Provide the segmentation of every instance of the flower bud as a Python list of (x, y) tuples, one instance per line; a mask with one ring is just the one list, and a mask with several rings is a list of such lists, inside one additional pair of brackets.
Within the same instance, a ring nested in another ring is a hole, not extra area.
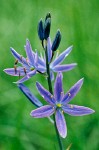
[(51, 16), (50, 12), (48, 13), (47, 14), (45, 18), (45, 22), (48, 18), (51, 18)]
[(42, 19), (41, 19), (38, 24), (38, 35), (40, 40), (43, 41), (44, 39), (44, 32), (43, 29), (44, 31), (43, 27), (43, 23)]
[(52, 51), (56, 51), (58, 49), (61, 39), (61, 34), (59, 29), (56, 34), (55, 38), (52, 44)]
[(51, 22), (51, 18), (47, 17), (49, 18), (46, 18), (44, 26), (44, 39), (47, 40), (48, 36), (49, 38), (50, 30)]

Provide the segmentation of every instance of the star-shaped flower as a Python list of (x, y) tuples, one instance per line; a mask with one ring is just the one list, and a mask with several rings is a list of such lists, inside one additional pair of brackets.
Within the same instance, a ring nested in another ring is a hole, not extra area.
[[(41, 73), (45, 71), (46, 70), (42, 70), (44, 69), (40, 67), (43, 65), (44, 67), (45, 63), (46, 62), (42, 62), (44, 61), (38, 56), (38, 53), (33, 51), (29, 41), (27, 38), (26, 42), (25, 49), (27, 57), (28, 58), (25, 58), (18, 53), (12, 48), (10, 48), (13, 56), (14, 56), (16, 60), (14, 68), (10, 68), (4, 69), (4, 73), (5, 72), (10, 75), (15, 76), (22, 76), (24, 77), (16, 82), (17, 83), (22, 83), (24, 82), (33, 76), (37, 73), (39, 72)], [(17, 67), (17, 64), (18, 62), (22, 65), (20, 66)]]
[(62, 73), (58, 73), (58, 74), (55, 81), (54, 88), (54, 95), (53, 95), (48, 91), (39, 83), (37, 81), (36, 85), (38, 90), (41, 95), (48, 103), (48, 105), (42, 106), (41, 107), (36, 109), (31, 112), (31, 116), (35, 118), (39, 118), (48, 117), (55, 113), (55, 118), (58, 131), (61, 137), (65, 138), (67, 134), (67, 129), (65, 120), (64, 115), (64, 113), (66, 113), (73, 116), (81, 116), (90, 114), (94, 112), (95, 111), (87, 107), (81, 106), (76, 105), (68, 104), (76, 95), (79, 91), (83, 83), (83, 78), (81, 79), (75, 84), (71, 87), (69, 91), (65, 94), (64, 93), (62, 85)]
[[(43, 57), (38, 56), (38, 53), (33, 51), (30, 43), (29, 40), (26, 40), (26, 44), (25, 49), (27, 57), (28, 58), (25, 58), (18, 53), (12, 48), (11, 47), (11, 51), (16, 60), (14, 68), (10, 68), (4, 69), (5, 72), (10, 75), (15, 76), (22, 76), (24, 77), (16, 82), (17, 83), (22, 83), (24, 82), (33, 76), (37, 73), (46, 73), (46, 62), (45, 57), (41, 56)], [(66, 57), (68, 56), (72, 49), (72, 46), (69, 47), (58, 56), (56, 56), (56, 58), (51, 62), (52, 55), (52, 51), (51, 49), (52, 45), (51, 43), (50, 36), (47, 40), (47, 44), (48, 58), (50, 69), (51, 78), (52, 80), (54, 79), (54, 75), (53, 72), (59, 72), (59, 71), (63, 72), (68, 71), (72, 69), (77, 65), (76, 63), (61, 65), (61, 64)], [(18, 61), (21, 65), (22, 66), (17, 66)]]

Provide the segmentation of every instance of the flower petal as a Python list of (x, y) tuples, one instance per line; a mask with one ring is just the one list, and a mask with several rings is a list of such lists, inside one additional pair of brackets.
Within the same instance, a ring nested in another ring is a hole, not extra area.
[(18, 83), (16, 84), (21, 83), (22, 83), (28, 80), (30, 79), (28, 78), (30, 78), (36, 74), (36, 70), (32, 70), (34, 71), (30, 71), (27, 75), (26, 73), (26, 76), (25, 76), (21, 79), (16, 82), (13, 83)]
[(19, 88), (24, 94), (35, 106), (40, 107), (43, 105), (31, 92), (24, 84), (21, 83), (17, 85)]
[(47, 42), (47, 47), (48, 57), (48, 61), (49, 63), (52, 57), (52, 50), (51, 49), (52, 45), (50, 37), (48, 37)]
[(71, 51), (73, 46), (71, 46), (69, 47), (58, 56), (51, 64), (52, 68), (53, 67), (60, 64), (62, 62), (63, 62), (64, 59), (68, 56)]
[(50, 77), (52, 82), (54, 79), (54, 74), (51, 70), (50, 73)]
[(65, 94), (62, 100), (62, 103), (65, 104), (69, 103), (71, 99), (72, 100), (74, 98), (79, 91), (83, 83), (84, 78), (80, 79), (77, 83), (73, 85), (69, 91)]
[(36, 86), (38, 90), (41, 95), (49, 104), (54, 105), (55, 103), (55, 101), (53, 95), (48, 91), (38, 82), (36, 82)]
[(44, 105), (46, 106), (43, 106), (34, 110), (30, 113), (31, 116), (35, 118), (40, 118), (47, 117), (51, 116), (54, 112), (54, 111), (53, 107), (49, 105)]
[(62, 84), (62, 80), (63, 76), (62, 73), (58, 73), (54, 84), (54, 94), (55, 100), (59, 102), (60, 100), (61, 102), (61, 98), (63, 97), (63, 91)]
[[(46, 67), (46, 64), (42, 54), (42, 52), (38, 58), (38, 65), (40, 65), (44, 67)], [(34, 52), (33, 51), (33, 53), (34, 53)]]
[(31, 46), (29, 40), (27, 38), (26, 43), (26, 44), (25, 48), (28, 60), (31, 65), (34, 66), (34, 55), (33, 55)]
[(53, 71), (56, 72), (64, 72), (72, 70), (77, 64), (75, 63), (71, 64), (63, 65), (58, 65), (52, 68)]
[[(18, 67), (16, 68), (10, 68), (4, 69), (4, 72), (10, 75), (15, 76), (22, 76), (26, 75), (26, 72), (30, 70), (26, 70), (26, 69), (22, 67)], [(24, 69), (25, 69), (25, 70), (24, 71)]]
[(43, 58), (39, 57), (38, 58), (38, 64), (44, 67), (46, 66), (45, 62), (44, 62)]
[(62, 107), (63, 111), (68, 114), (74, 116), (81, 116), (91, 114), (95, 112), (95, 111), (87, 107), (74, 105), (69, 104), (67, 105)]
[(37, 70), (38, 64), (38, 52), (36, 51), (34, 58), (34, 65)]
[(63, 114), (58, 108), (55, 115), (56, 124), (58, 131), (61, 137), (65, 138), (67, 135), (67, 129), (65, 119)]
[(46, 68), (42, 66), (38, 66), (37, 68), (37, 72), (38, 71), (42, 73), (45, 73), (46, 72)]
[(18, 61), (20, 63), (28, 67), (29, 67), (27, 61), (23, 56), (19, 54), (11, 47), (10, 49), (13, 55)]

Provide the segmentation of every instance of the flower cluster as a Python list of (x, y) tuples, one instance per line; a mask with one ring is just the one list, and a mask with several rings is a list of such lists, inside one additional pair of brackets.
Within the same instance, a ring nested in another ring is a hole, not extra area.
[[(35, 118), (37, 118), (50, 117), (53, 113), (55, 116), (55, 121), (57, 129), (61, 137), (65, 138), (67, 134), (67, 129), (65, 120), (64, 115), (64, 113), (66, 113), (73, 116), (79, 116), (91, 114), (95, 111), (87, 107), (74, 105), (69, 103), (76, 95), (79, 91), (83, 83), (83, 78), (81, 79), (70, 88), (66, 94), (64, 94), (64, 91), (62, 86), (63, 74), (61, 73), (71, 70), (77, 65), (76, 63), (66, 64), (62, 64), (62, 63), (72, 50), (72, 46), (69, 47), (60, 54), (58, 54), (58, 48), (60, 44), (61, 38), (61, 34), (60, 30), (57, 31), (54, 39), (52, 43), (51, 40), (50, 35), (51, 21), (51, 17), (50, 13), (48, 13), (44, 21), (41, 19), (38, 24), (38, 35), (45, 53), (43, 57), (43, 54), (39, 55), (38, 51), (33, 51), (30, 43), (28, 39), (26, 41), (25, 50), (26, 54), (26, 58), (21, 55), (18, 53), (12, 48), (10, 48), (12, 54), (15, 58), (16, 59), (13, 68), (8, 68), (4, 70), (7, 74), (14, 76), (21, 76), (23, 77), (16, 82), (15, 82), (19, 88), (32, 103), (38, 108), (32, 111), (30, 115)], [(33, 76), (37, 74), (38, 73), (42, 75), (43, 75), (47, 78), (49, 89), (49, 91), (42, 86), (39, 82), (36, 82), (36, 86), (38, 91), (43, 98), (43, 99), (49, 104), (44, 106), (40, 101), (39, 99), (34, 96), (31, 92), (23, 83)], [(54, 93), (52, 90), (52, 86), (51, 81), (54, 80), (54, 72), (58, 73), (57, 74), (54, 85)]]

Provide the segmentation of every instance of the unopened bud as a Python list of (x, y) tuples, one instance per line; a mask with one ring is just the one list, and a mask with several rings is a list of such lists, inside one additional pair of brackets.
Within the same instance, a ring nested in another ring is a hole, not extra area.
[(45, 21), (44, 28), (44, 39), (47, 40), (48, 36), (49, 38), (51, 24), (51, 18), (47, 18)]
[(56, 34), (55, 38), (52, 44), (52, 51), (56, 51), (58, 49), (61, 39), (61, 34), (59, 29)]
[(47, 14), (45, 18), (45, 22), (48, 18), (51, 18), (51, 16), (50, 12), (48, 13)]
[(44, 34), (43, 27), (43, 23), (42, 19), (41, 19), (38, 24), (38, 35), (40, 40), (43, 41), (44, 39)]

